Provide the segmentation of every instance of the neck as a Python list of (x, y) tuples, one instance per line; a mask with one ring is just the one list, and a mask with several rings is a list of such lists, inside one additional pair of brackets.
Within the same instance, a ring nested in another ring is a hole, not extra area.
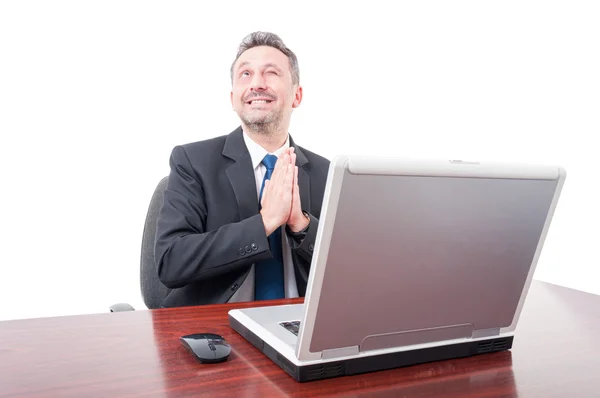
[(245, 125), (244, 126), (244, 130), (250, 138), (270, 153), (274, 152), (282, 146), (283, 146), (286, 141), (288, 137), (287, 129), (279, 129), (275, 131), (271, 131), (267, 132), (263, 131), (257, 132)]

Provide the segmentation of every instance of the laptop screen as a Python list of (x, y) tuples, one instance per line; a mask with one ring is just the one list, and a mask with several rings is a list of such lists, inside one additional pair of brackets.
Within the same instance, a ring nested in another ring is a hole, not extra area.
[(345, 171), (310, 347), (311, 352), (361, 345), (364, 350), (404, 344), (424, 343), (441, 339), (470, 337), (475, 330), (493, 330), (511, 324), (538, 245), (557, 186), (557, 179), (540, 179), (371, 175), (355, 175)]

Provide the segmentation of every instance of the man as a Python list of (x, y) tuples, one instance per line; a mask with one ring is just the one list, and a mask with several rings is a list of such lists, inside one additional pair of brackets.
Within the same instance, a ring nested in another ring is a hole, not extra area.
[(170, 158), (171, 169), (162, 207), (158, 216), (155, 255), (160, 281), (172, 290), (161, 307), (196, 305), (304, 296), (308, 279), (329, 165), (328, 160), (297, 145), (288, 132), (292, 111), (300, 105), (302, 98), (297, 57), (274, 33), (254, 32), (243, 40), (231, 68), (231, 103), (242, 125), (228, 135), (175, 147)]

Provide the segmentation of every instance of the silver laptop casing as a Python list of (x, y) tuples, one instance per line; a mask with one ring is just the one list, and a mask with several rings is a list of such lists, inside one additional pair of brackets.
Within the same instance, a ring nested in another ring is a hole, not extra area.
[[(299, 381), (312, 380), (508, 349), (512, 347), (514, 333), (566, 176), (564, 168), (555, 166), (350, 156), (339, 156), (331, 162), (304, 304), (250, 308), (229, 311), (231, 326)], [(279, 322), (301, 320), (298, 337), (281, 326)]]

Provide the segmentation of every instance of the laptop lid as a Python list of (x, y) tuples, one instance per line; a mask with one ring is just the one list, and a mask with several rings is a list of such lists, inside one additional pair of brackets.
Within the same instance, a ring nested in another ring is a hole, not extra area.
[(300, 326), (296, 355), (300, 361), (351, 355), (365, 351), (457, 341), (511, 333), (514, 329), (537, 263), (566, 174), (561, 167), (476, 162), (420, 160), (375, 157), (339, 156), (331, 162), (305, 301), (303, 321)]

